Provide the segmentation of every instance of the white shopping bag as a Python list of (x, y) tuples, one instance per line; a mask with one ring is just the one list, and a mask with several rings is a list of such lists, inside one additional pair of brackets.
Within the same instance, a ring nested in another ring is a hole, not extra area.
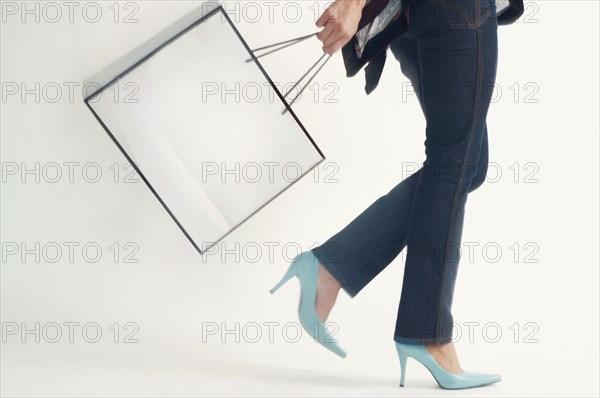
[[(198, 251), (203, 253), (319, 164), (325, 157), (292, 110), (284, 95), (275, 86), (222, 7), (218, 4), (213, 7), (202, 6), (191, 21), (189, 16), (149, 41), (112, 66), (113, 74), (103, 72), (106, 83), (85, 99), (86, 104), (121, 152), (134, 166), (142, 179)], [(110, 93), (112, 88), (124, 81), (134, 82), (137, 89), (134, 101), (114, 101)], [(265, 87), (269, 87), (275, 95), (265, 95)], [(122, 66), (122, 70), (115, 70), (114, 65)]]

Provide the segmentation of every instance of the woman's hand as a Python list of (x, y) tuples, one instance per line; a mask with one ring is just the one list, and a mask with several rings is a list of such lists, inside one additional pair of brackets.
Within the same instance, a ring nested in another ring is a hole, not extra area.
[(333, 4), (325, 10), (316, 22), (316, 27), (325, 27), (322, 31), (317, 34), (317, 38), (323, 42), (323, 51), (328, 54), (331, 55), (341, 49), (344, 45), (350, 41), (357, 31), (362, 14), (362, 10), (367, 0), (336, 0)]

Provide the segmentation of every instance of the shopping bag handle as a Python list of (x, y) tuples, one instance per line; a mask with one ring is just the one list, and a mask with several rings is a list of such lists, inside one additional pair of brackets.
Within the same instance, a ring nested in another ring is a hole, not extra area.
[[(317, 35), (320, 32), (316, 32), (310, 34), (261, 47), (251, 50), (254, 55), (254, 58), (247, 59), (246, 62), (250, 62), (254, 60), (281, 50), (303, 41)], [(295, 103), (303, 92), (306, 89), (329, 60), (332, 55), (327, 55), (325, 52), (292, 87), (282, 96), (285, 98), (309, 75), (309, 73), (317, 67), (321, 61), (325, 60), (307, 82), (300, 90), (297, 95), (293, 98), (289, 104), (290, 108)], [(268, 50), (273, 49), (260, 55), (256, 55), (255, 53), (261, 51)], [(283, 115), (289, 110), (286, 108), (282, 113)]]

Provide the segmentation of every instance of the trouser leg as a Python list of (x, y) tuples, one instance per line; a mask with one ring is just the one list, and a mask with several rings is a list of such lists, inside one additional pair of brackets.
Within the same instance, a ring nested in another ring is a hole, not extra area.
[[(425, 147), (426, 159), (415, 188), (407, 231), (407, 257), (394, 339), (399, 342), (425, 344), (447, 343), (452, 340), (453, 322), (451, 308), (460, 255), (460, 247), (467, 194), (482, 181), (478, 169), (482, 160), (487, 163), (487, 137), (486, 118), (495, 82), (497, 59), (497, 24), (495, 18), (489, 18), (480, 25), (466, 28), (448, 25), (439, 19), (437, 25), (422, 19), (432, 8), (429, 1), (418, 2), (418, 12), (411, 12), (411, 25), (408, 34), (417, 41), (422, 104), (427, 124)], [(479, 3), (465, 3), (461, 6), (479, 7)]]

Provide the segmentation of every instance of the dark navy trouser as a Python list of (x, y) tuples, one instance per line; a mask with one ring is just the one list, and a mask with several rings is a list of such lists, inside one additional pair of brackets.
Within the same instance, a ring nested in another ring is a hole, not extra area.
[(496, 78), (497, 60), (497, 23), (494, 0), (419, 0), (411, 6), (407, 32), (391, 44), (390, 49), (400, 63), (402, 72), (412, 83), (426, 120), (425, 160), (423, 167), (378, 199), (340, 231), (312, 251), (322, 264), (339, 282), (352, 298), (360, 291), (407, 247), (406, 263), (394, 337), (394, 341), (412, 344), (440, 344), (452, 341), (453, 323), (451, 308), (460, 255), (459, 251), (467, 196), (484, 182), (488, 166), (488, 142), (486, 120)]

